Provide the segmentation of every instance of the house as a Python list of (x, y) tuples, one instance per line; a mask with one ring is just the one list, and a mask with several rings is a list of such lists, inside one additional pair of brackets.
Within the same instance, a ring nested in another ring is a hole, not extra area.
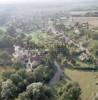
[(14, 45), (14, 53), (11, 55), (13, 56), (12, 61), (17, 63), (18, 62), (23, 58), (23, 56), (28, 54), (28, 52), (24, 52), (24, 50), (19, 46)]
[(89, 23), (88, 22), (86, 23), (82, 23), (82, 28), (87, 29), (89, 29)]
[(81, 33), (79, 29), (75, 27), (74, 29), (74, 33), (78, 35), (82, 34)]
[(28, 58), (27, 62), (26, 63), (26, 67), (27, 71), (32, 71), (33, 69), (34, 68), (40, 64), (41, 62), (41, 57), (37, 56), (39, 57), (34, 57)]
[(79, 58), (81, 61), (88, 60), (89, 60), (89, 55), (83, 52), (79, 57)]
[(49, 50), (47, 49), (45, 49), (42, 53), (41, 51), (40, 53), (38, 49), (28, 50), (25, 49), (19, 46), (14, 45), (14, 53), (12, 54), (13, 56), (12, 61), (15, 63), (21, 63), (25, 65), (28, 72), (29, 71), (30, 71), (37, 66), (42, 62), (42, 57), (48, 54)]

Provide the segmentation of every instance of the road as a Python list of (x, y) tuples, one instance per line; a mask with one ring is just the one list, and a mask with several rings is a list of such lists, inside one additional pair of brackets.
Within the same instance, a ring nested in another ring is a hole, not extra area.
[(57, 62), (55, 59), (54, 63), (57, 68), (57, 71), (53, 77), (50, 81), (49, 84), (52, 85), (53, 85), (59, 82), (61, 77), (63, 76), (64, 72), (64, 71)]

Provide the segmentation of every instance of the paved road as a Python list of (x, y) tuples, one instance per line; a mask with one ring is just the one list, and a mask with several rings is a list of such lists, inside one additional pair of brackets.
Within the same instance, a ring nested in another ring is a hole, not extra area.
[(61, 77), (62, 75), (63, 77), (64, 72), (63, 68), (62, 70), (59, 64), (58, 65), (57, 61), (54, 61), (55, 66), (57, 67), (57, 71), (52, 79), (51, 79), (49, 84), (52, 85), (53, 85), (59, 82)]

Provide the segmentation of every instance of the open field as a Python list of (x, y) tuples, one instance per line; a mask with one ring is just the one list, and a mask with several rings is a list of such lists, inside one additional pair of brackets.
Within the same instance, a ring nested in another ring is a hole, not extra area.
[(82, 100), (91, 100), (95, 94), (96, 92), (96, 84), (95, 83), (96, 81), (95, 76), (96, 78), (96, 73), (94, 72), (88, 72), (75, 70), (65, 69), (65, 74), (72, 80), (79, 83), (82, 90), (82, 92), (81, 96)]
[(3, 72), (11, 72), (15, 71), (15, 69), (11, 67), (7, 66), (8, 67), (0, 67), (0, 73)]
[(5, 67), (1, 67), (0, 65), (0, 80), (1, 78), (1, 74), (4, 72), (14, 72), (15, 70), (15, 69), (9, 66)]
[(77, 67), (79, 66), (79, 68), (95, 68), (95, 66), (96, 65), (87, 63), (77, 60), (76, 62), (78, 66)]
[(48, 36), (47, 38), (47, 33), (31, 33), (32, 39), (35, 43), (40, 43), (44, 41), (42, 40), (47, 40)]
[(73, 17), (73, 21), (75, 22), (86, 23), (87, 22), (91, 25), (95, 27), (98, 27), (98, 17)]

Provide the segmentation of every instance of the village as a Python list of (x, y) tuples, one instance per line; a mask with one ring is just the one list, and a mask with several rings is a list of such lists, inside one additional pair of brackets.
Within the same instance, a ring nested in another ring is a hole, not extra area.
[[(60, 1), (58, 2), (54, 2), (50, 0), (52, 4), (48, 3), (47, 5), (43, 4), (35, 5), (30, 3), (30, 4), (26, 3), (5, 5), (0, 6), (0, 100), (97, 100), (98, 98), (98, 13), (97, 0), (94, 5), (90, 0), (89, 3), (86, 1), (80, 3), (80, 1), (74, 2), (69, 2), (69, 1), (65, 3)], [(41, 2), (43, 1), (38, 1)]]
[[(33, 49), (29, 50), (29, 48), (27, 49), (20, 47), (22, 46), (15, 45), (13, 46), (14, 50), (12, 61), (15, 62), (20, 62), (25, 65), (26, 65), (26, 68), (30, 70), (31, 69), (33, 69), (33, 66), (37, 66), (41, 61), (41, 57), (43, 56), (47, 56), (49, 49), (45, 49), (45, 50), (41, 52), (37, 49)], [(68, 47), (72, 47), (72, 46), (76, 48), (76, 52), (81, 54), (77, 57), (82, 61), (89, 60), (91, 56), (91, 55), (88, 49), (82, 46), (84, 45), (80, 42), (76, 43), (78, 42), (74, 40), (70, 37), (66, 36), (63, 31), (61, 32), (57, 31), (53, 25), (55, 24), (53, 22), (49, 20), (48, 35), (52, 37), (51, 38), (57, 39), (60, 40), (64, 40), (64, 42)], [(89, 24), (84, 24), (84, 23), (81, 25), (76, 25), (76, 23), (74, 23), (72, 17), (69, 17), (69, 19), (60, 18), (62, 19), (58, 20), (60, 19), (56, 19), (57, 22), (55, 22), (56, 26), (57, 24), (59, 25), (64, 24), (70, 31), (72, 27), (75, 35), (76, 34), (78, 36), (82, 34), (82, 33), (79, 29), (80, 26), (84, 27), (82, 28), (87, 28), (87, 30), (89, 26), (87, 25)]]

